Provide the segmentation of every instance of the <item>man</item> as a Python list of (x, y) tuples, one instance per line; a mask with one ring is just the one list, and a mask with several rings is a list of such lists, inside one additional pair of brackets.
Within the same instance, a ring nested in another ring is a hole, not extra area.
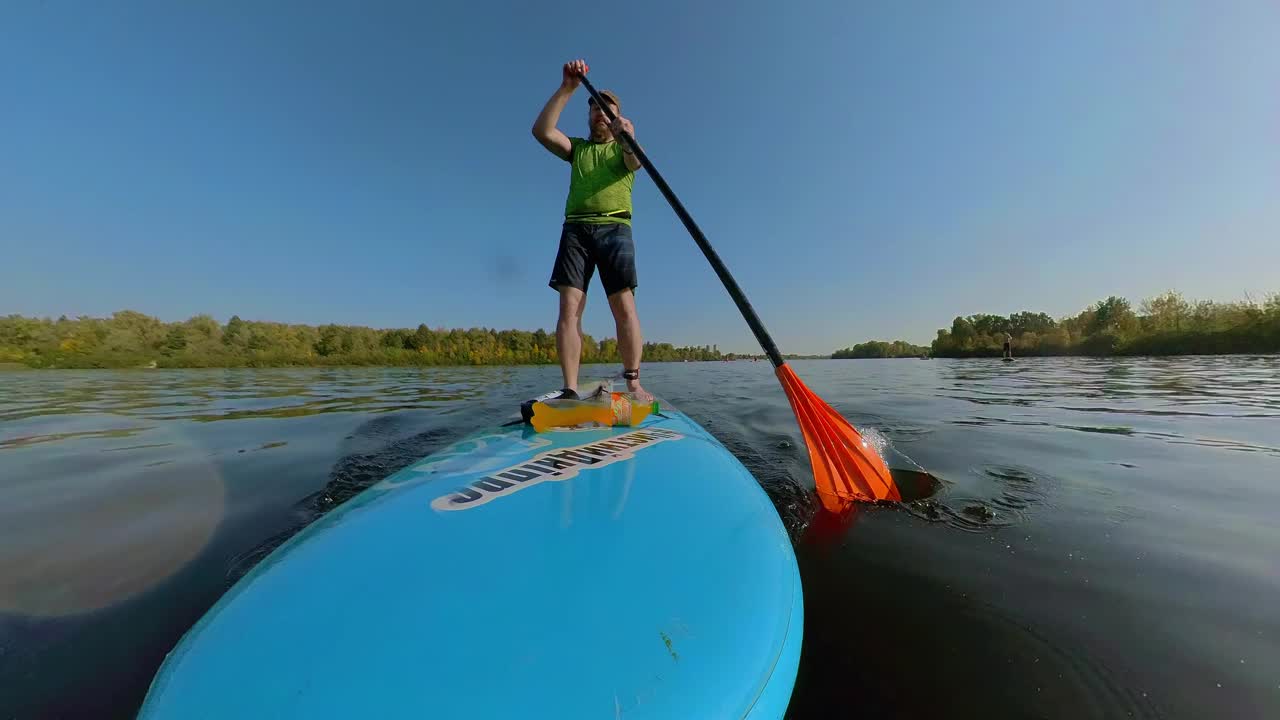
[(589, 283), (597, 267), (615, 320), (619, 349), (628, 391), (644, 402), (652, 398), (638, 382), (643, 341), (633, 293), (637, 282), (631, 226), (631, 192), (640, 162), (620, 136), (623, 129), (634, 137), (633, 124), (621, 116), (619, 98), (609, 90), (601, 92), (617, 118), (612, 124), (592, 97), (589, 101), (589, 138), (568, 137), (556, 127), (560, 114), (579, 86), (588, 66), (580, 59), (563, 65), (561, 86), (550, 98), (533, 124), (532, 135), (550, 152), (571, 164), (571, 178), (565, 210), (565, 220), (549, 285), (559, 293), (559, 314), (555, 336), (565, 386), (559, 397), (576, 398), (582, 342), (581, 322)]
[(1012, 336), (1008, 332), (1004, 332), (1003, 355), (1004, 359), (1012, 359), (1011, 348)]

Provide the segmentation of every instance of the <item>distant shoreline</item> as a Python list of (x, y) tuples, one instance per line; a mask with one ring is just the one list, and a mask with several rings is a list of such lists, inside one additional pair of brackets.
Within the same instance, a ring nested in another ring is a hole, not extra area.
[[(1150, 358), (1197, 357), (1254, 356), (1266, 357), (1280, 355), (1280, 350), (1240, 350), (1238, 351), (1210, 352), (1137, 353), (1117, 353), (1092, 355), (1083, 353), (1033, 354), (1013, 354), (1012, 359), (1061, 358), (1088, 358), (1092, 359), (1111, 358)], [(982, 360), (1003, 358), (1000, 351), (981, 354), (953, 355), (944, 355), (876, 357), (862, 357), (820, 358), (834, 360), (892, 360), (937, 359)]]
[[(413, 328), (374, 329), (369, 327), (331, 324), (317, 326), (244, 320), (235, 315), (224, 325), (208, 315), (198, 315), (185, 321), (168, 323), (136, 311), (124, 310), (105, 318), (85, 317), (49, 319), (11, 315), (0, 317), (0, 369), (85, 369), (295, 367), (430, 367), (558, 365), (554, 332), (517, 330), (429, 328), (425, 323)], [(646, 342), (643, 351), (644, 362), (709, 362), (762, 360), (764, 355), (723, 353), (714, 345), (676, 347), (670, 343)], [(583, 365), (621, 363), (615, 338), (598, 341), (585, 334), (580, 361)], [(793, 355), (788, 358), (817, 357)]]
[[(558, 363), (498, 363), (478, 364), (474, 363), (428, 364), (421, 363), (383, 364), (330, 363), (269, 365), (265, 364), (227, 365), (168, 365), (160, 363), (152, 365), (88, 366), (41, 366), (37, 367), (15, 362), (0, 363), (0, 372), (74, 371), (79, 370), (120, 370), (135, 371), (158, 370), (232, 370), (255, 369), (356, 369), (431, 368), (435, 369), (499, 367), (556, 367)], [(644, 365), (698, 363), (704, 364), (768, 362), (766, 357), (739, 356), (714, 360), (644, 360)], [(581, 362), (580, 367), (585, 368), (606, 365), (620, 366), (620, 362), (609, 360), (596, 360), (589, 362)], [(828, 356), (797, 356), (785, 356), (786, 360), (830, 361)]]
[(1191, 355), (1280, 354), (1280, 294), (1272, 294), (1259, 303), (1249, 299), (1237, 302), (1189, 301), (1172, 291), (1144, 300), (1136, 313), (1126, 298), (1113, 296), (1093, 304), (1078, 314), (1056, 320), (1044, 313), (1025, 311), (1006, 316), (980, 314), (954, 318), (950, 328), (938, 329), (936, 338), (928, 348), (901, 342), (870, 341), (833, 353), (833, 358), (914, 357), (977, 358), (1002, 356), (1007, 333), (1013, 357), (1161, 357)]
[[(0, 363), (0, 373), (101, 370), (108, 371), (193, 370), (295, 370), (410, 369), (500, 368), (554, 366), (548, 363), (500, 364), (409, 365), (335, 364), (287, 365), (193, 366), (176, 366), (64, 367), (33, 367), (19, 363)], [(1176, 358), (1244, 357), (1269, 358), (1280, 356), (1280, 352), (1233, 352), (1229, 353), (1198, 353), (1155, 355), (1122, 355), (1096, 356), (1076, 354), (1014, 356), (1014, 360), (1027, 360), (1073, 358), (1095, 360), (1154, 360)], [(1001, 360), (1000, 354), (962, 357), (874, 357), (834, 358), (827, 356), (787, 356), (787, 360), (838, 362), (846, 360), (969, 360), (980, 361)], [(644, 361), (644, 365), (657, 364), (682, 364), (686, 362), (707, 363), (725, 362), (752, 363), (752, 359), (740, 357), (734, 360), (685, 361), (677, 360)], [(609, 360), (580, 364), (583, 368), (618, 364)], [(759, 362), (767, 362), (766, 358), (758, 358)]]

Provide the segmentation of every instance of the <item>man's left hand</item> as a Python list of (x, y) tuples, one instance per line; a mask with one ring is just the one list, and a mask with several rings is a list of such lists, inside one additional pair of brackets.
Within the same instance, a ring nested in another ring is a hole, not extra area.
[(610, 126), (610, 130), (614, 136), (620, 138), (622, 131), (626, 131), (634, 140), (635, 136), (634, 128), (630, 120), (622, 117), (617, 117)]
[(639, 170), (642, 164), (635, 152), (638, 147), (624, 141), (621, 134), (624, 131), (629, 134), (633, 142), (635, 142), (635, 130), (630, 120), (619, 116), (609, 126), (615, 140), (622, 146), (624, 163), (628, 170), (633, 171)]

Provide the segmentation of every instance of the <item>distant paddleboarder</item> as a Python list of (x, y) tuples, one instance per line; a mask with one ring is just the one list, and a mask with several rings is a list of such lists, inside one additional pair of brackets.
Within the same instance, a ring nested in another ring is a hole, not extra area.
[(587, 70), (584, 60), (575, 60), (562, 66), (562, 84), (550, 98), (533, 124), (532, 134), (546, 149), (571, 165), (570, 182), (559, 249), (548, 284), (560, 294), (556, 341), (565, 387), (557, 397), (577, 399), (578, 372), (583, 339), (581, 325), (588, 285), (597, 267), (615, 320), (618, 344), (628, 391), (643, 401), (650, 398), (638, 382), (643, 343), (633, 292), (638, 283), (631, 229), (632, 189), (640, 161), (619, 138), (623, 129), (635, 137), (632, 123), (620, 115), (620, 103), (616, 95), (608, 90), (599, 93), (609, 103), (616, 119), (612, 124), (592, 97), (589, 101), (589, 138), (569, 137), (556, 127), (559, 117)]
[(1012, 360), (1011, 348), (1012, 336), (1007, 332), (1004, 333), (1003, 354), (1003, 358), (1006, 360)]

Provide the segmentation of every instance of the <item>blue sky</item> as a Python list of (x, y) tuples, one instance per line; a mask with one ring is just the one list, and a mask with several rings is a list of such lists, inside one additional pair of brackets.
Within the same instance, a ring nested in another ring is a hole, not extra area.
[[(825, 352), (871, 338), (928, 341), (957, 314), (1040, 310), (1063, 316), (1112, 293), (1138, 300), (1172, 287), (1195, 298), (1234, 299), (1280, 290), (1280, 7), (1273, 2), (693, 3), (578, 4), (374, 2), (85, 3), (49, 0), (5, 4), (0, 24), (0, 313), (98, 315), (129, 307), (173, 321), (198, 313), (295, 322), (552, 329), (557, 298), (547, 286), (567, 187), (567, 166), (537, 145), (528, 130), (568, 59), (586, 57), (596, 85), (616, 90), (646, 149), (737, 277), (784, 352)], [(640, 312), (647, 339), (751, 352), (755, 342), (708, 266), (652, 183), (641, 177), (635, 193)], [(585, 327), (598, 338), (614, 334), (598, 279), (591, 289)], [(580, 90), (561, 120), (568, 134), (585, 134), (586, 92)]]

